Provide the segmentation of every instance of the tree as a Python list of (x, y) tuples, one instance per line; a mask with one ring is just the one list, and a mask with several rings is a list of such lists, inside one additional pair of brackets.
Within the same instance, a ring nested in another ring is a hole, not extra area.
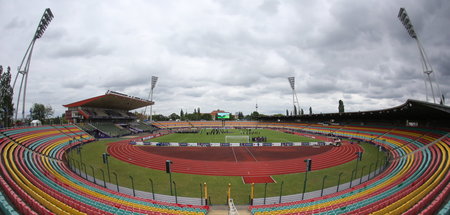
[(286, 111), (286, 116), (289, 116), (289, 112), (287, 108)]
[(301, 107), (300, 115), (304, 115), (304, 112), (302, 108)]
[(183, 109), (181, 109), (180, 114), (180, 120), (184, 120), (184, 114)]
[(168, 117), (164, 116), (161, 114), (156, 114), (158, 115), (153, 115), (153, 120), (158, 121), (167, 121), (168, 119)]
[(191, 117), (190, 115), (190, 120), (200, 120), (201, 118), (200, 108), (194, 108), (194, 112), (193, 113)]
[(250, 119), (253, 120), (257, 120), (260, 115), (257, 111), (255, 111), (250, 115)]
[(42, 104), (35, 103), (32, 107), (31, 110), (31, 118), (34, 119), (41, 120), (39, 121), (43, 122), (45, 118), (45, 106)]
[(310, 107), (309, 110), (309, 114), (312, 115), (312, 107)]
[(3, 68), (4, 67), (0, 66), (0, 108), (1, 106), (0, 114), (2, 123), (4, 127), (11, 127), (12, 125), (12, 119), (14, 112), (14, 108), (12, 100), (13, 100), (13, 89), (10, 84), (11, 80), (10, 66), (7, 67), (7, 71), (3, 74)]
[(51, 106), (49, 105), (45, 107), (44, 116), (45, 114), (45, 119), (48, 119), (52, 117), (54, 113), (54, 112)]
[(342, 100), (339, 100), (339, 106), (338, 107), (339, 113), (344, 113), (345, 109), (344, 111), (344, 104)]
[(297, 114), (297, 108), (294, 104), (294, 113), (293, 113), (295, 117)]
[(171, 120), (175, 120), (180, 119), (180, 115), (179, 117), (176, 113), (173, 113), (169, 115), (169, 119)]
[(242, 112), (238, 112), (237, 118), (240, 120), (241, 120), (245, 117), (244, 116)]
[(50, 118), (54, 113), (54, 112), (51, 106), (50, 105), (46, 106), (45, 106), (42, 104), (35, 103), (31, 109), (31, 118), (34, 119), (40, 120), (41, 122), (45, 122), (45, 120)]
[(184, 115), (184, 119), (187, 120), (193, 121), (197, 120), (198, 116), (196, 113), (190, 113), (192, 114), (187, 113)]
[(211, 114), (205, 113), (207, 114), (202, 114), (201, 117), (202, 120), (206, 120), (211, 121), (213, 118)]

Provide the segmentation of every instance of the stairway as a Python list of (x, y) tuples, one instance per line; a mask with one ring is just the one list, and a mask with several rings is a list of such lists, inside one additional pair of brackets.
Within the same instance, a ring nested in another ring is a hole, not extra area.
[[(211, 206), (209, 211), (208, 214), (209, 215), (228, 215), (228, 206), (224, 205), (214, 205), (216, 206)], [(235, 207), (239, 210), (238, 211), (239, 215), (251, 215), (250, 211), (248, 209), (248, 205), (239, 205)]]

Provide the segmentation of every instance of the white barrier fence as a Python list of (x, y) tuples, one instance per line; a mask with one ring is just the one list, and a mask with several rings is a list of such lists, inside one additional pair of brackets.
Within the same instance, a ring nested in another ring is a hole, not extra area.
[(176, 146), (197, 147), (227, 147), (248, 146), (256, 147), (261, 146), (321, 146), (330, 145), (333, 143), (331, 142), (297, 142), (275, 143), (186, 143), (164, 142), (130, 142), (130, 144), (137, 145), (159, 146)]

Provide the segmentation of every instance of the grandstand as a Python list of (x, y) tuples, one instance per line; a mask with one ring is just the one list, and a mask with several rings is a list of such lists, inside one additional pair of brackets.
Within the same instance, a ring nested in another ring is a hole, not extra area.
[(127, 135), (134, 133), (138, 133), (146, 131), (149, 132), (154, 131), (155, 127), (136, 121), (137, 117), (129, 111), (154, 104), (154, 102), (112, 91), (107, 91), (105, 95), (103, 95), (64, 105), (68, 109), (65, 114), (67, 120), (72, 123), (76, 123), (88, 133), (96, 137), (115, 137)]
[(308, 114), (296, 116), (282, 116), (274, 118), (275, 117), (260, 117), (260, 120), (265, 121), (273, 121), (278, 120), (285, 121), (300, 121), (319, 124), (364, 124), (387, 125), (410, 126), (433, 127), (439, 126), (442, 127), (447, 127), (450, 122), (450, 108), (447, 106), (421, 101), (410, 99), (408, 99), (405, 103), (395, 107), (378, 110), (352, 112), (338, 113), (330, 113)]

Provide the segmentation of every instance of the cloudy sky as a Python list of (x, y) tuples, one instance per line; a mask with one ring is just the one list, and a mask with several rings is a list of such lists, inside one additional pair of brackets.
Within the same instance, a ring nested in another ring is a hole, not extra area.
[(104, 94), (108, 89), (143, 98), (148, 98), (151, 76), (158, 76), (159, 80), (154, 91), (155, 105), (153, 109), (156, 114), (179, 113), (181, 108), (190, 112), (200, 106), (202, 113), (220, 109), (232, 112), (242, 111), (246, 115), (255, 110), (256, 102), (259, 112), (266, 114), (285, 113), (286, 109), (292, 110), (292, 93), (287, 77), (292, 76), (296, 78), (296, 89), (301, 107), (306, 111), (311, 107), (314, 113), (337, 112), (338, 100), (343, 99), (347, 111), (360, 111), (387, 108), (403, 104), (408, 98), (426, 100), (424, 79), (417, 44), (409, 36), (397, 16), (400, 7), (405, 7), (429, 58), (442, 92), (450, 99), (450, 0), (412, 0), (408, 1), (372, 0), (284, 0), (238, 0), (161, 1), (157, 0), (113, 1), (82, 0), (78, 1), (46, 1), (0, 0), (0, 65), (9, 65), (13, 68), (13, 78), (46, 7), (51, 8), (55, 17), (42, 37), (35, 44), (28, 81), (27, 108), (36, 103), (51, 105), (58, 115), (64, 112), (62, 105)]

